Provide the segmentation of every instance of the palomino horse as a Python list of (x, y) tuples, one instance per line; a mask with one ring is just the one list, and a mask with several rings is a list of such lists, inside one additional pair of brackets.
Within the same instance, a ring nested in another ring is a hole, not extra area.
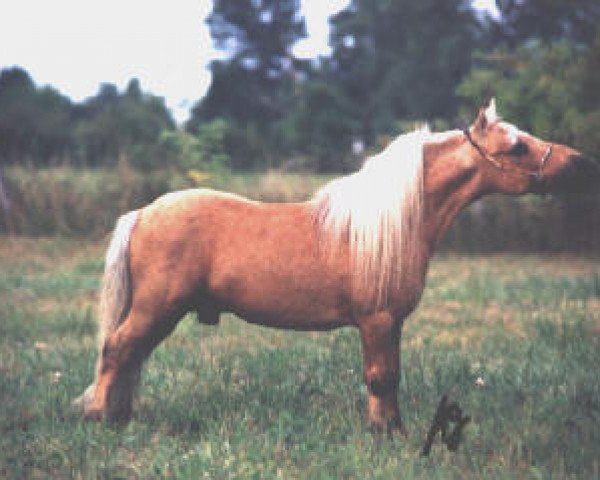
[(252, 323), (297, 330), (325, 330), (348, 325), (358, 327), (362, 343), (365, 382), (368, 390), (368, 420), (375, 429), (403, 430), (397, 400), (400, 366), (400, 337), (403, 321), (417, 305), (423, 291), (428, 263), (436, 246), (459, 211), (473, 200), (492, 192), (512, 194), (569, 190), (600, 180), (596, 165), (569, 147), (540, 140), (497, 118), (493, 100), (468, 130), (432, 133), (424, 129), (400, 136), (381, 153), (368, 159), (359, 171), (330, 182), (305, 203), (268, 204), (205, 189), (189, 190), (164, 195), (148, 206), (124, 215), (118, 222), (107, 255), (100, 305), (99, 355), (95, 381), (77, 401), (86, 418), (122, 422), (130, 418), (133, 390), (139, 378), (142, 363), (159, 343), (171, 333), (185, 312), (196, 311), (200, 322), (216, 325), (222, 312), (232, 312)]

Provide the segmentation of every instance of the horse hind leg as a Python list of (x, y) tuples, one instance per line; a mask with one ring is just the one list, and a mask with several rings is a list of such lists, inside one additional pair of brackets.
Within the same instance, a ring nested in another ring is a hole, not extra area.
[[(129, 247), (130, 239), (138, 218), (139, 212), (133, 211), (121, 217), (118, 221), (106, 254), (105, 267), (100, 298), (99, 321), (99, 341), (100, 353), (97, 364), (96, 376), (98, 379), (102, 366), (102, 353), (107, 339), (119, 326), (124, 319), (131, 307), (131, 284), (129, 268)], [(85, 413), (89, 411), (91, 407), (96, 402), (97, 381), (89, 386), (80, 397), (73, 402), (73, 406)]]
[[(142, 262), (132, 267), (130, 259), (130, 237), (140, 234), (138, 230), (133, 231), (137, 217), (137, 212), (131, 212), (119, 220), (106, 256), (106, 264), (100, 300), (99, 330), (99, 350), (95, 381), (74, 404), (83, 409), (84, 418), (97, 420), (105, 418), (109, 421), (125, 422), (130, 417), (132, 400), (135, 387), (139, 380), (142, 364), (157, 344), (172, 331), (184, 312), (181, 307), (182, 292), (177, 293), (169, 281), (170, 275), (152, 275), (145, 271), (147, 265)], [(162, 268), (163, 272), (169, 272), (169, 268)]]
[(104, 419), (110, 423), (124, 424), (131, 418), (133, 397), (141, 375), (142, 364), (156, 346), (167, 336), (172, 332), (180, 317), (176, 315), (168, 318), (145, 314), (134, 306), (118, 329), (107, 337), (101, 350), (97, 370), (97, 376), (93, 392), (93, 396), (85, 408), (84, 414), (86, 419), (97, 420)]

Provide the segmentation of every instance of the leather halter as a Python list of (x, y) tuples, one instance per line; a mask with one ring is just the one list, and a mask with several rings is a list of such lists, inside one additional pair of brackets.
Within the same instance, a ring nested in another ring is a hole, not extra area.
[(549, 145), (542, 157), (539, 164), (538, 170), (534, 172), (508, 171), (505, 168), (500, 162), (484, 151), (482, 147), (473, 139), (467, 127), (463, 132), (470, 143), (478, 152), (482, 157), (497, 168), (508, 173), (532, 177), (537, 181), (543, 181), (543, 170), (553, 151), (554, 144), (549, 144)]

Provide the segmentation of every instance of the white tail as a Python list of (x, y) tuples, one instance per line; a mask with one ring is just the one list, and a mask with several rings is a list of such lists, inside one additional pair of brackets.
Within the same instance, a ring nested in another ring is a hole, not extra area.
[[(138, 217), (139, 211), (132, 211), (119, 218), (106, 254), (105, 265), (99, 304), (99, 324), (98, 341), (100, 353), (97, 368), (99, 364), (103, 347), (107, 336), (114, 331), (125, 318), (129, 305), (131, 292), (129, 275), (128, 256), (130, 236)], [(78, 398), (73, 401), (73, 406), (80, 410), (85, 409), (93, 397), (96, 383), (92, 383)]]
[(120, 217), (116, 225), (110, 244), (106, 253), (105, 266), (99, 304), (99, 329), (98, 340), (101, 349), (107, 336), (114, 331), (123, 320), (130, 300), (130, 285), (128, 259), (128, 249), (131, 233), (138, 217), (138, 210), (127, 213)]

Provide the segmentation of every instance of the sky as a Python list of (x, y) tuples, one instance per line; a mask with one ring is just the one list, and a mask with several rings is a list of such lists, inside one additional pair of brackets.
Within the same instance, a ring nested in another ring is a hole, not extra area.
[[(113, 83), (123, 90), (131, 78), (139, 78), (143, 90), (165, 98), (166, 103), (177, 121), (181, 123), (187, 119), (191, 106), (205, 94), (211, 80), (208, 63), (222, 54), (215, 51), (204, 20), (211, 10), (211, 0), (15, 0), (3, 1), (0, 7), (0, 70), (16, 65), (26, 68), (37, 85), (51, 85), (76, 102), (96, 94), (101, 83)], [(295, 45), (294, 54), (302, 59), (328, 54), (328, 17), (346, 6), (349, 0), (301, 0), (301, 8), (306, 21), (308, 37)], [(492, 0), (474, 0), (474, 6), (491, 9)]]

